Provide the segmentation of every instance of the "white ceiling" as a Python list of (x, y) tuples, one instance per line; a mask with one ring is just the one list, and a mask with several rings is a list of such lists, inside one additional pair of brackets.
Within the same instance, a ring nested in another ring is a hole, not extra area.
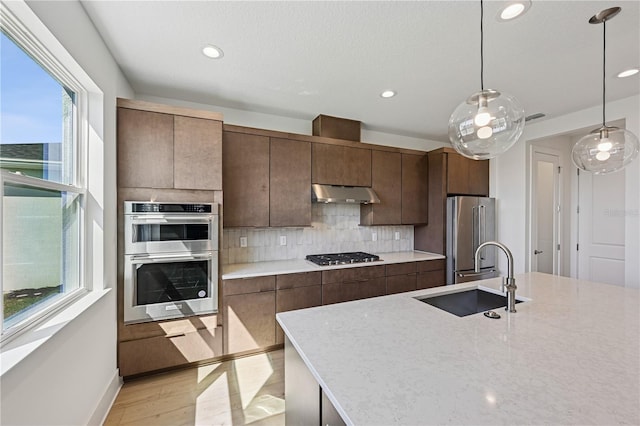
[[(360, 120), (366, 129), (446, 141), (448, 118), (456, 106), (480, 88), (479, 29), (480, 1), (322, 1), (281, 2), (173, 1), (91, 1), (81, 2), (136, 93), (311, 120), (321, 114)], [(640, 77), (617, 79), (613, 73), (640, 65), (640, 1), (535, 1), (525, 15), (509, 22), (497, 22), (496, 15), (504, 1), (485, 1), (484, 87), (507, 92), (519, 99), (528, 115), (542, 111), (548, 118), (601, 104), (602, 52), (602, 25), (589, 25), (587, 19), (601, 10), (618, 4), (623, 11), (607, 24), (607, 101), (618, 99), (640, 93)], [(215, 44), (225, 51), (222, 60), (210, 60), (200, 52), (205, 44)], [(385, 89), (397, 90), (397, 97), (384, 100), (378, 94)]]

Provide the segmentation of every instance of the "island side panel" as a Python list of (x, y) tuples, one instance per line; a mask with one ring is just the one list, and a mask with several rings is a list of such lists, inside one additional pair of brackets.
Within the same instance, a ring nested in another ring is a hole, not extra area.
[(285, 399), (286, 403), (285, 420), (285, 424), (290, 425), (319, 425), (321, 412), (320, 401), (320, 387), (289, 339), (285, 334), (284, 351), (285, 349)]

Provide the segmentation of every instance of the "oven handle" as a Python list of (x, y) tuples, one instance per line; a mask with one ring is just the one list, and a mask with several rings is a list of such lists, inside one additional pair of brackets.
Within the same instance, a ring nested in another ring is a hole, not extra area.
[(213, 215), (199, 216), (174, 216), (152, 215), (146, 216), (131, 216), (131, 224), (144, 224), (167, 223), (179, 222), (180, 223), (206, 223), (212, 221), (214, 216)]
[(131, 263), (136, 264), (157, 263), (177, 261), (192, 260), (207, 260), (212, 258), (212, 253), (207, 253), (203, 254), (193, 254), (177, 255), (173, 254), (169, 255), (131, 255)]

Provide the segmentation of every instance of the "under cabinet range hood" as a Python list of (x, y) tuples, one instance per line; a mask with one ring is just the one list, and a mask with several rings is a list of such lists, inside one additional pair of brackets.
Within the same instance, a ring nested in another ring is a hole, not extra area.
[(344, 186), (317, 184), (312, 184), (312, 201), (320, 203), (340, 203), (365, 204), (380, 203), (380, 200), (375, 192), (370, 187)]

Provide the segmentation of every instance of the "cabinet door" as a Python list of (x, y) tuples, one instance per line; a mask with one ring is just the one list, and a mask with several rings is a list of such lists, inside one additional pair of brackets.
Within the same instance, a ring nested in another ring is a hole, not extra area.
[(269, 138), (264, 136), (229, 132), (223, 132), (223, 163), (224, 227), (240, 227), (244, 226), (257, 227), (269, 227)]
[(174, 116), (174, 187), (178, 189), (222, 190), (222, 123), (218, 121), (180, 116)]
[(416, 290), (416, 278), (417, 262), (406, 262), (404, 263), (390, 264), (386, 265), (387, 285), (386, 294), (392, 294)]
[(416, 290), (416, 280), (417, 274), (413, 273), (411, 274), (401, 275), (387, 276), (387, 287), (386, 294), (392, 294), (404, 292), (412, 291)]
[(312, 183), (351, 186), (371, 186), (371, 150), (364, 148), (346, 147), (346, 146), (315, 143), (312, 146)]
[(489, 160), (480, 160), (480, 161), (469, 159), (455, 153), (447, 153), (447, 193), (451, 195), (469, 195), (488, 196), (489, 190)]
[[(314, 285), (312, 286), (294, 287), (294, 288), (278, 290), (276, 293), (276, 313), (281, 312), (318, 306), (322, 305), (322, 292), (321, 285)], [(276, 321), (276, 343), (284, 343), (284, 333)]]
[(275, 344), (275, 291), (263, 292), (225, 296), (223, 301), (224, 317), (224, 349), (227, 354), (267, 347)]
[(118, 168), (117, 173), (118, 187), (173, 188), (173, 131), (174, 121), (172, 115), (124, 108), (118, 108), (118, 139), (117, 143), (118, 155)]
[(375, 204), (361, 205), (361, 224), (369, 226), (374, 225), (396, 225), (401, 224), (401, 208), (402, 194), (401, 190), (402, 162), (401, 153), (396, 153), (372, 150), (372, 187), (380, 199), (380, 204)]
[(445, 259), (439, 259), (437, 260), (425, 261), (417, 262), (417, 269), (418, 273), (417, 278), (417, 289), (423, 289), (446, 285), (445, 263)]
[(274, 227), (281, 226), (311, 226), (311, 143), (285, 139), (271, 138), (270, 157), (270, 202), (269, 206), (270, 226)]
[(446, 277), (445, 270), (437, 270), (433, 271), (419, 272), (417, 276), (417, 289), (425, 289), (440, 286), (446, 285)]
[(428, 159), (426, 155), (420, 155), (402, 154), (402, 224), (426, 224), (428, 220)]

